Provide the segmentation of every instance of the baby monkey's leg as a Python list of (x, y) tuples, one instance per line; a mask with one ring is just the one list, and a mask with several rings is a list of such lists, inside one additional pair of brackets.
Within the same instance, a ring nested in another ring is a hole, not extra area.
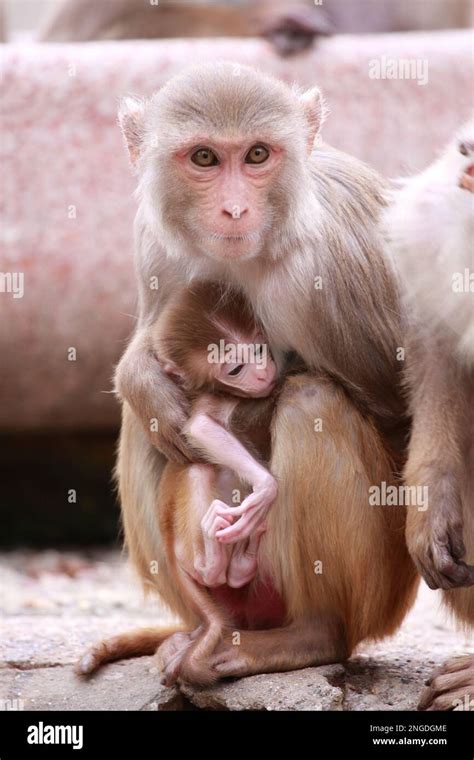
[[(277, 482), (270, 472), (261, 464), (250, 453), (230, 431), (204, 411), (200, 411), (191, 418), (186, 432), (188, 439), (215, 463), (229, 469), (237, 475), (240, 480), (251, 485), (253, 492), (244, 501), (240, 507), (228, 507), (223, 501), (211, 506), (209, 518), (215, 520), (217, 538), (226, 543), (236, 543), (257, 534), (256, 531), (263, 526), (269, 509), (277, 496)], [(219, 519), (227, 520), (227, 525), (216, 526)]]
[(212, 465), (190, 465), (184, 472), (185, 487), (181, 492), (181, 498), (177, 504), (176, 556), (179, 564), (192, 578), (202, 585), (210, 587), (226, 584), (226, 573), (230, 557), (231, 549), (219, 543), (215, 538), (216, 532), (230, 524), (230, 519), (216, 514), (212, 516), (209, 513), (209, 503), (213, 501), (216, 494), (217, 482), (217, 468)]

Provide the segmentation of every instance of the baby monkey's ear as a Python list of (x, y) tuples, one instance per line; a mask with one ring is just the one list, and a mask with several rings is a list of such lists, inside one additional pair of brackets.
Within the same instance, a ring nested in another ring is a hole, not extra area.
[(135, 166), (140, 154), (143, 145), (144, 129), (144, 120), (146, 104), (143, 100), (130, 96), (126, 96), (121, 100), (118, 113), (118, 119), (126, 144), (131, 162)]
[(181, 382), (185, 381), (185, 375), (184, 371), (177, 366), (173, 361), (167, 359), (162, 363), (162, 367), (165, 373)]
[(320, 91), (317, 87), (313, 87), (299, 96), (299, 100), (303, 107), (308, 130), (307, 137), (307, 144), (309, 154), (313, 149), (315, 140), (328, 114), (328, 110), (325, 103), (322, 95)]

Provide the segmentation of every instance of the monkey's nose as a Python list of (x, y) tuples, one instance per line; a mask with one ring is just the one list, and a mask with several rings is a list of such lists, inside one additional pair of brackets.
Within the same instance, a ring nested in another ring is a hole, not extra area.
[(248, 206), (235, 203), (231, 201), (226, 201), (223, 205), (222, 209), (224, 214), (234, 219), (239, 219), (248, 212)]
[(459, 151), (461, 154), (466, 156), (474, 152), (474, 142), (470, 141), (461, 141), (459, 144)]

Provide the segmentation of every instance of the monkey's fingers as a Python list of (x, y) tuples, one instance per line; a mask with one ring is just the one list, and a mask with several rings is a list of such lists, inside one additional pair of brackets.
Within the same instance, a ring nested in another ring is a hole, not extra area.
[(209, 539), (214, 540), (217, 529), (226, 527), (232, 524), (234, 518), (230, 509), (224, 503), (214, 499), (201, 521), (201, 530), (205, 539)]
[(461, 705), (465, 708), (467, 698), (468, 704), (474, 693), (474, 659), (470, 656), (449, 660), (442, 668), (437, 670), (428, 682), (427, 687), (422, 694), (418, 706), (418, 710), (452, 710)]
[(265, 508), (252, 511), (250, 510), (231, 526), (218, 531), (215, 538), (220, 542), (225, 543), (235, 543), (250, 537), (259, 527), (265, 519), (268, 510)]
[(434, 569), (430, 574), (430, 580), (434, 580), (438, 587), (445, 590), (458, 587), (474, 585), (474, 567), (467, 565), (459, 556), (460, 552), (464, 553), (463, 548), (453, 551), (449, 539), (443, 543), (438, 543), (434, 544), (432, 550)]

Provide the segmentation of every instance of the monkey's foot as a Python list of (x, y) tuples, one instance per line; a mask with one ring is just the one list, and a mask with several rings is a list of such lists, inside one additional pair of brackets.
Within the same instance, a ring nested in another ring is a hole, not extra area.
[(348, 654), (345, 643), (332, 626), (327, 626), (315, 621), (302, 621), (283, 628), (255, 631), (228, 631), (208, 660), (209, 666), (219, 678), (228, 677), (239, 677), (270, 672), (282, 672), (312, 666), (340, 662), (347, 658)]
[(170, 686), (174, 684), (178, 677), (181, 664), (186, 653), (193, 642), (193, 633), (178, 632), (172, 635), (161, 644), (158, 649), (155, 656), (155, 663), (162, 673), (161, 683), (166, 686)]
[(440, 710), (463, 710), (474, 711), (474, 654), (451, 659), (439, 670), (433, 676), (428, 682), (427, 688), (423, 692), (418, 706), (419, 710), (435, 711)]
[(263, 525), (256, 530), (254, 535), (249, 540), (242, 541), (235, 546), (231, 556), (227, 572), (227, 584), (232, 588), (240, 588), (248, 584), (254, 577), (257, 571), (258, 565), (258, 552), (261, 537), (267, 528)]

